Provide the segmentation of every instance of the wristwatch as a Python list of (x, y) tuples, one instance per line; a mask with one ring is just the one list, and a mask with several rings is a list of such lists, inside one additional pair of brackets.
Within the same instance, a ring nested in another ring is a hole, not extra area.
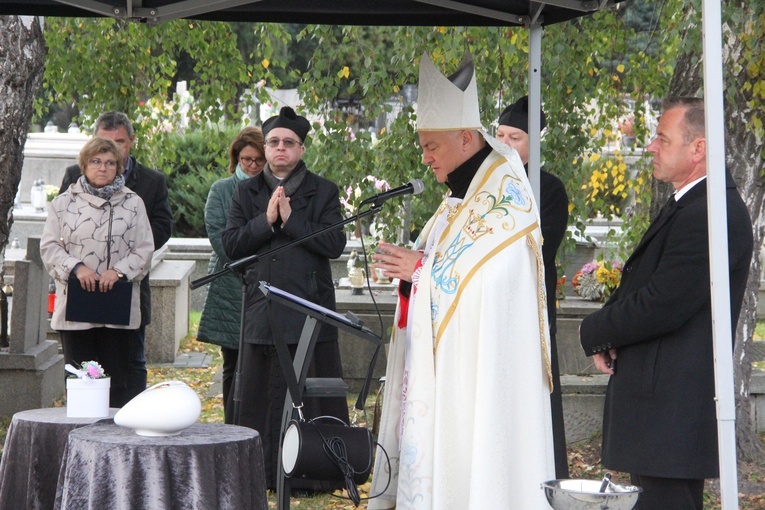
[(120, 281), (121, 280), (127, 280), (127, 279), (126, 275), (115, 269), (115, 271)]

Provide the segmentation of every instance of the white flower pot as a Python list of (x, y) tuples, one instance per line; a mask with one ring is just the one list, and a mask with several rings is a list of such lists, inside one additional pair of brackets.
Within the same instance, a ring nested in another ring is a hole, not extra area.
[(109, 416), (109, 401), (110, 377), (94, 379), (69, 378), (66, 380), (67, 386), (67, 417), (74, 418), (105, 418)]

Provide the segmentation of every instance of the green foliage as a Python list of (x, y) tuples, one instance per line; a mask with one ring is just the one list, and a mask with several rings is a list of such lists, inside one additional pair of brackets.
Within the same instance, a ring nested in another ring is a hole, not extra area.
[[(46, 97), (38, 103), (38, 115), (43, 115), (45, 102), (75, 104), (80, 115), (75, 119), (82, 126), (90, 126), (101, 112), (114, 109), (125, 112), (132, 119), (136, 133), (136, 144), (131, 152), (143, 163), (164, 172), (168, 177), (169, 194), (175, 222), (174, 234), (181, 236), (205, 236), (203, 212), (210, 184), (225, 175), (228, 146), (243, 119), (243, 107), (254, 104), (254, 98), (241, 99), (243, 89), (252, 85), (253, 77), (265, 66), (247, 63), (237, 45), (237, 37), (229, 24), (180, 20), (154, 25), (149, 25), (105, 19), (48, 18), (45, 33), (48, 52), (44, 82)], [(280, 30), (253, 34), (266, 56), (270, 56), (275, 41), (285, 41)], [(188, 94), (179, 96), (173, 92), (179, 71), (177, 62), (190, 62)]]
[[(317, 137), (323, 150), (312, 161), (311, 167), (356, 190), (368, 174), (397, 185), (414, 177), (427, 176), (426, 192), (412, 200), (412, 232), (421, 228), (446, 191), (421, 164), (415, 129), (416, 114), (405, 102), (403, 92), (406, 84), (417, 84), (420, 55), (427, 50), (436, 65), (446, 74), (455, 71), (465, 51), (471, 51), (476, 63), (483, 124), (491, 129), (503, 107), (527, 92), (528, 60), (528, 30), (516, 27), (342, 27), (308, 26), (297, 39), (313, 38), (322, 50), (315, 53), (302, 77), (299, 91), (307, 109), (323, 117), (333, 119)], [(673, 59), (674, 47), (657, 43), (653, 51), (662, 54), (661, 59), (648, 60), (644, 50), (632, 54), (635, 31), (624, 24), (623, 13), (611, 10), (579, 20), (546, 28), (542, 41), (543, 67), (542, 94), (548, 125), (542, 146), (542, 156), (546, 169), (559, 176), (568, 184), (573, 222), (580, 224), (590, 213), (586, 195), (579, 192), (583, 169), (575, 163), (601, 151), (618, 137), (616, 120), (633, 114), (637, 138), (645, 140), (648, 131), (646, 105), (643, 101), (623, 102), (624, 97), (662, 96), (673, 70), (663, 59)], [(356, 140), (349, 141), (348, 130), (354, 120), (333, 109), (330, 98), (359, 96), (367, 119), (401, 110), (396, 120), (377, 133), (379, 141), (371, 149)], [(383, 213), (393, 225), (400, 216), (400, 211), (387, 205)]]
[[(179, 115), (184, 104), (190, 106), (189, 116), (200, 121), (215, 123), (224, 119), (237, 120), (241, 117), (239, 97), (244, 89), (252, 84), (253, 66), (245, 62), (237, 46), (237, 38), (229, 24), (178, 20), (155, 25), (142, 24), (105, 18), (47, 18), (45, 26), (45, 35), (48, 51), (43, 87), (47, 95), (37, 105), (38, 119), (44, 115), (45, 105), (49, 103), (75, 104), (79, 112), (77, 120), (81, 126), (89, 126), (101, 112), (112, 109), (125, 112), (135, 120), (145, 114), (143, 125), (148, 131), (157, 131), (167, 119), (166, 115), (151, 115), (151, 105), (156, 108), (168, 101), (173, 114)], [(178, 74), (178, 62), (184, 56), (191, 61), (192, 70), (188, 90), (193, 92), (193, 102), (174, 101), (172, 90)]]
[[(729, 26), (736, 34), (740, 41), (740, 53), (737, 59), (730, 59), (728, 71), (730, 79), (726, 80), (725, 100), (736, 111), (742, 112), (739, 116), (728, 116), (730, 124), (744, 118), (747, 122), (747, 130), (753, 133), (758, 140), (765, 140), (765, 53), (762, 49), (762, 42), (765, 37), (765, 6), (760, 1), (750, 4), (748, 13), (743, 13), (734, 2), (727, 2), (723, 13), (731, 20)], [(760, 143), (760, 152), (752, 157), (759, 157), (761, 161), (765, 161), (765, 144)]]
[[(265, 82), (271, 88), (297, 83), (304, 106), (302, 110), (326, 121), (315, 131), (306, 158), (311, 169), (337, 182), (341, 189), (363, 189), (368, 175), (396, 186), (415, 177), (426, 181), (426, 192), (411, 200), (386, 204), (375, 222), (384, 227), (378, 237), (406, 239), (416, 234), (447, 191), (422, 164), (415, 130), (415, 111), (404, 98), (407, 87), (417, 83), (420, 56), (426, 49), (445, 74), (455, 70), (466, 50), (475, 57), (484, 125), (491, 128), (502, 108), (527, 92), (528, 60), (528, 30), (518, 27), (355, 27), (209, 23), (180, 20), (153, 26), (105, 20), (55, 18), (45, 25), (49, 54), (45, 81), (50, 100), (78, 104), (81, 125), (86, 125), (105, 108), (122, 109), (138, 119), (136, 157), (168, 173), (184, 163), (171, 135), (183, 126), (190, 133), (221, 121), (240, 121), (242, 89)], [(635, 31), (625, 26), (626, 13), (612, 10), (546, 29), (542, 42), (543, 73), (542, 91), (548, 126), (542, 149), (546, 168), (568, 182), (575, 222), (586, 218), (585, 198), (570, 188), (582, 171), (571, 162), (597, 152), (615, 137), (614, 121), (627, 113), (622, 96), (660, 95), (672, 69), (659, 60), (646, 62), (645, 53), (631, 53)], [(170, 91), (176, 77), (185, 71), (196, 77), (188, 84), (192, 98), (177, 98)], [(363, 118), (355, 118), (336, 109), (339, 99), (360, 100)], [(361, 130), (377, 117), (386, 118), (385, 127), (373, 135)], [(190, 62), (191, 71), (178, 70), (178, 61)], [(638, 110), (635, 129), (646, 131)], [(221, 141), (214, 153), (222, 154), (229, 141)], [(663, 56), (673, 48), (656, 43)], [(172, 205), (179, 210), (189, 206), (188, 202)], [(261, 88), (260, 100), (268, 100)]]
[[(414, 198), (386, 204), (375, 222), (384, 230), (377, 236), (391, 238), (415, 236), (446, 191), (422, 164), (414, 126), (417, 118), (404, 93), (417, 82), (420, 55), (427, 50), (438, 67), (448, 74), (456, 68), (465, 51), (473, 53), (476, 63), (483, 122), (491, 131), (502, 108), (527, 92), (529, 32), (519, 27), (365, 27), (263, 24), (231, 24), (180, 20), (152, 26), (110, 20), (51, 18), (45, 25), (49, 51), (45, 81), (48, 100), (78, 105), (80, 125), (88, 125), (103, 109), (120, 109), (135, 117), (139, 143), (134, 152), (143, 161), (168, 173), (184, 163), (171, 138), (182, 127), (188, 133), (223, 122), (240, 122), (243, 90), (254, 86), (261, 102), (268, 100), (261, 84), (274, 88), (297, 85), (303, 104), (297, 108), (324, 122), (316, 126), (305, 158), (311, 169), (337, 182), (343, 191), (360, 189), (365, 199), (369, 175), (395, 186), (416, 177), (425, 180), (426, 192)], [(582, 163), (619, 138), (617, 121), (631, 116), (638, 143), (646, 142), (649, 132), (647, 102), (642, 99), (665, 96), (678, 50), (700, 44), (696, 26), (683, 10), (695, 7), (679, 0), (668, 0), (660, 5), (638, 0), (583, 18), (545, 28), (542, 43), (542, 94), (548, 125), (541, 145), (544, 168), (560, 177), (568, 186), (572, 223), (580, 228), (593, 209), (581, 187), (591, 179)], [(739, 19), (747, 28), (747, 44), (741, 70), (752, 80), (739, 86), (746, 91), (750, 107), (761, 112), (765, 88), (758, 84), (764, 65), (758, 45), (765, 24)], [(646, 220), (648, 197), (644, 195), (650, 169), (644, 169), (642, 183), (628, 182), (639, 200), (626, 217), (628, 235), (639, 235)], [(191, 98), (179, 98), (170, 92), (175, 80), (189, 75)], [(223, 155), (229, 140), (208, 137), (209, 153)], [(358, 101), (360, 109), (352, 115), (336, 106), (343, 100)], [(373, 134), (363, 130), (375, 119), (385, 119), (384, 127)], [(752, 115), (752, 129), (762, 129), (762, 114)], [(246, 105), (256, 98), (245, 97)]]
[(227, 175), (228, 158), (227, 147), (239, 129), (238, 125), (225, 128), (201, 128), (185, 133), (170, 133), (163, 141), (162, 146), (166, 154), (172, 154), (176, 163), (167, 171), (167, 167), (163, 167), (167, 174), (169, 199), (172, 206), (174, 221), (174, 235), (180, 237), (207, 237), (204, 222), (204, 208), (211, 184)]

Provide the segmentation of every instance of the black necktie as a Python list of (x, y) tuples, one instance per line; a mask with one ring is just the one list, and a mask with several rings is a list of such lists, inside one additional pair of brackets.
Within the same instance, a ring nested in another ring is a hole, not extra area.
[(660, 212), (656, 219), (657, 220), (662, 219), (666, 216), (670, 216), (676, 208), (677, 202), (674, 193), (665, 205)]
[(662, 208), (650, 224), (644, 235), (644, 238), (661, 224), (662, 226), (668, 218), (672, 215), (676, 208), (677, 203), (674, 195), (672, 195), (666, 204)]
[(673, 212), (676, 208), (677, 204), (677, 201), (674, 194), (673, 194), (670, 198), (667, 204), (668, 213), (669, 213)]

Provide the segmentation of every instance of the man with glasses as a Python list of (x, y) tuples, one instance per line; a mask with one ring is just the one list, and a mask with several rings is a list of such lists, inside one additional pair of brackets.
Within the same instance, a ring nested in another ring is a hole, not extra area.
[[(245, 305), (244, 345), (240, 356), (242, 369), (240, 411), (237, 423), (259, 430), (263, 444), (267, 488), (276, 488), (279, 438), (283, 405), (287, 389), (275, 351), (275, 338), (282, 338), (288, 345), (293, 357), (300, 337), (305, 318), (304, 314), (273, 302), (273, 314), (269, 310), (269, 303), (256, 282), (266, 281), (275, 287), (333, 310), (335, 306), (335, 296), (329, 260), (342, 255), (346, 240), (342, 229), (336, 229), (281, 252), (264, 257), (248, 268), (245, 279), (249, 285)], [(222, 243), (228, 257), (234, 260), (269, 251), (342, 220), (338, 189), (335, 184), (309, 171), (302, 159), (305, 139), (311, 128), (309, 121), (289, 107), (283, 107), (280, 112), (263, 123), (266, 165), (260, 174), (239, 184), (234, 194)], [(320, 331), (312, 362), (312, 377), (342, 378), (342, 371), (336, 328), (323, 325)], [(306, 398), (304, 412), (307, 417), (334, 416), (348, 423), (348, 409), (344, 398), (323, 398), (312, 401)], [(291, 487), (317, 489), (323, 487), (310, 481), (300, 485), (294, 479)]]
[[(165, 177), (163, 173), (140, 164), (135, 158), (129, 155), (135, 140), (134, 130), (131, 122), (125, 114), (117, 111), (109, 111), (101, 114), (96, 120), (94, 132), (96, 136), (114, 141), (120, 149), (124, 165), (124, 174), (125, 186), (132, 190), (143, 200), (152, 230), (155, 250), (161, 248), (169, 239), (172, 232), (173, 220), (168, 198), (168, 191)], [(151, 321), (151, 303), (149, 274), (141, 281), (140, 294), (141, 325), (129, 351), (129, 367), (127, 397), (128, 401), (146, 389), (147, 374), (144, 351), (145, 341), (145, 328)], [(82, 174), (79, 165), (72, 165), (66, 169), (59, 193), (65, 192)]]

